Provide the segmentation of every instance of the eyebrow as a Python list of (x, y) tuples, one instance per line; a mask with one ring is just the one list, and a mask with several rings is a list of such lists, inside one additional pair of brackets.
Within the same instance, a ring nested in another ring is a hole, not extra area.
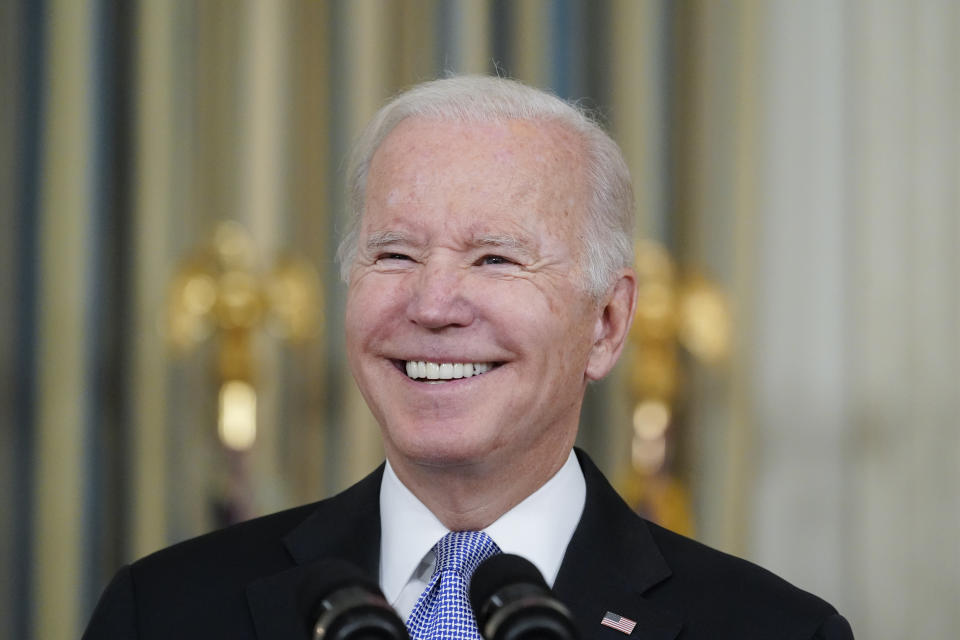
[(396, 244), (405, 242), (409, 240), (408, 236), (402, 232), (391, 230), (385, 231), (376, 231), (370, 233), (365, 242), (365, 246), (368, 251), (372, 251)]
[[(476, 247), (484, 247), (510, 249), (522, 252), (531, 255), (535, 255), (534, 244), (530, 239), (524, 238), (509, 234), (484, 233), (475, 235), (471, 240), (471, 244)], [(403, 232), (395, 230), (372, 231), (368, 236), (364, 244), (367, 251), (372, 252), (398, 244), (408, 244), (412, 242), (409, 235)]]
[(476, 246), (514, 249), (528, 253), (533, 253), (533, 245), (530, 240), (507, 234), (482, 234), (474, 237), (473, 242)]

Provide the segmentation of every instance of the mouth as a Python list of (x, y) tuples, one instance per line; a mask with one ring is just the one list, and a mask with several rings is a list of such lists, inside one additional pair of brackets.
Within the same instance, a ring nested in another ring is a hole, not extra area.
[(393, 360), (394, 365), (411, 379), (422, 382), (431, 383), (439, 383), (454, 380), (479, 376), (499, 366), (503, 363), (495, 362), (442, 362), (403, 360)]

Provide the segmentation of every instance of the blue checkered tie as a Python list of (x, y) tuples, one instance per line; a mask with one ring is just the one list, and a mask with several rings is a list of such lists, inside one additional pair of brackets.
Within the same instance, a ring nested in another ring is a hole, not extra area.
[(482, 561), (500, 552), (499, 547), (488, 535), (480, 531), (449, 532), (433, 547), (437, 560), (437, 566), (429, 583), (419, 598), (407, 622), (411, 640), (482, 640), (469, 603), (468, 587), (471, 576)]

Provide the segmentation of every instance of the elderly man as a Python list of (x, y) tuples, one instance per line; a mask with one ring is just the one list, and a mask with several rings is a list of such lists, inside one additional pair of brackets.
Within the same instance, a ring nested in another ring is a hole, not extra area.
[(622, 502), (587, 456), (573, 450), (586, 385), (611, 371), (623, 347), (636, 299), (631, 252), (633, 205), (629, 175), (617, 146), (592, 120), (554, 96), (500, 78), (463, 77), (424, 83), (397, 97), (377, 113), (355, 150), (349, 173), (353, 222), (340, 250), (342, 272), (349, 285), (346, 315), (346, 345), (353, 376), (380, 426), (388, 462), (357, 485), (328, 500), (262, 518), (171, 547), (121, 570), (103, 597), (87, 631), (86, 638), (295, 638), (304, 634), (293, 597), (307, 568), (326, 557), (347, 559), (373, 576), (416, 638), (480, 637), (468, 612), (459, 631), (443, 634), (451, 608), (461, 610), (470, 571), (484, 558), (502, 551), (529, 557), (571, 611), (582, 638), (851, 638), (849, 626), (831, 606), (753, 565), (709, 549), (642, 520)]

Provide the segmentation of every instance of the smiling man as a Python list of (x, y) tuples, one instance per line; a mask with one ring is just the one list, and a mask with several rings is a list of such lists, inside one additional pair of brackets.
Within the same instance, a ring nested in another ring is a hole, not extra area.
[(348, 267), (347, 348), (353, 373), (382, 430), (387, 457), (398, 478), (450, 529), (483, 529), (544, 484), (568, 459), (575, 437), (586, 384), (607, 374), (621, 349), (633, 306), (635, 285), (627, 256), (611, 256), (610, 280), (592, 292), (584, 270), (583, 211), (590, 200), (581, 160), (589, 155), (585, 142), (560, 123), (516, 120), (469, 122), (411, 117), (400, 123), (381, 144), (370, 162), (363, 212)]
[(255, 520), (172, 547), (122, 569), (104, 595), (87, 632), (87, 638), (302, 638), (304, 625), (292, 602), (306, 570), (325, 558), (347, 559), (376, 579), (416, 639), (480, 637), (464, 600), (471, 571), (486, 557), (504, 551), (529, 558), (568, 607), (583, 638), (851, 638), (849, 626), (831, 606), (755, 566), (666, 531), (639, 518), (620, 499), (585, 454), (573, 450), (585, 389), (611, 371), (622, 349), (635, 303), (635, 277), (631, 268), (633, 201), (629, 175), (617, 145), (581, 111), (549, 94), (500, 78), (466, 77), (427, 82), (401, 94), (380, 110), (361, 138), (349, 167), (353, 223), (340, 248), (342, 272), (347, 283), (346, 342), (351, 370), (382, 431), (387, 463), (355, 486), (329, 500)]

